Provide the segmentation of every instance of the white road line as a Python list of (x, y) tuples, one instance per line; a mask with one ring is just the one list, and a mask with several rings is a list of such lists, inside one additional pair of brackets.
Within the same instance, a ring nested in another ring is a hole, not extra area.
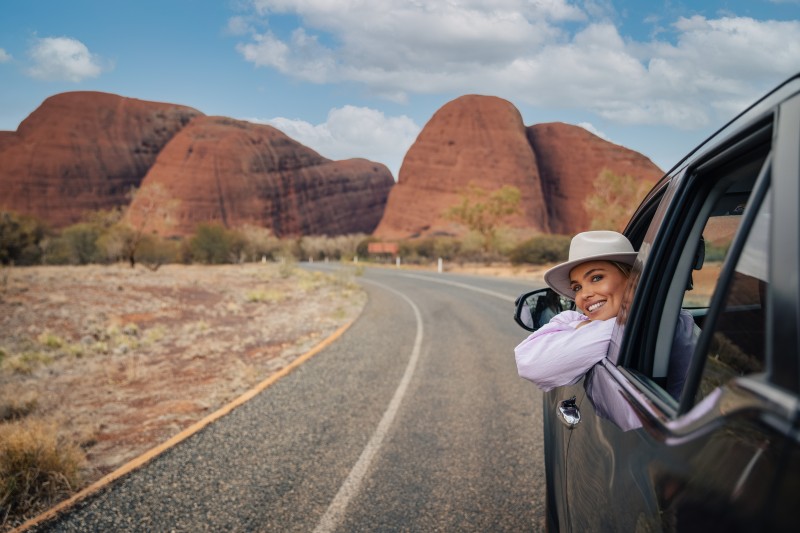
[(436, 283), (451, 285), (496, 297), (506, 301), (515, 302), (516, 297), (511, 297), (507, 295), (493, 291), (476, 287), (470, 285), (452, 281), (432, 278), (425, 276), (410, 274), (400, 274), (401, 276), (418, 279)]
[(401, 292), (370, 280), (364, 280), (377, 285), (398, 295), (408, 302), (415, 314), (417, 325), (417, 332), (410, 358), (402, 378), (391, 400), (374, 433), (331, 503), (314, 530), (315, 533), (323, 533), (332, 532), (341, 523), (347, 506), (352, 498), (357, 494), (371, 464), (396, 416), (409, 384), (415, 371), (420, 354), (423, 335), (423, 324), (421, 314), (414, 302)]

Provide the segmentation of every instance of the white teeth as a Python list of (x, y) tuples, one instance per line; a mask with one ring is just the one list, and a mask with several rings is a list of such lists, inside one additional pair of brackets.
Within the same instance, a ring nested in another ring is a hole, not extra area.
[(587, 307), (587, 311), (592, 312), (594, 311), (605, 304), (604, 300), (600, 302), (598, 302)]

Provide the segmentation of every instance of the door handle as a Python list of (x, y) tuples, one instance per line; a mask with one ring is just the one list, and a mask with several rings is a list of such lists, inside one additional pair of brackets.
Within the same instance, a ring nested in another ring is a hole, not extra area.
[(558, 410), (558, 417), (567, 428), (572, 429), (580, 422), (581, 418), (579, 410), (576, 404), (576, 397), (574, 396), (559, 403)]

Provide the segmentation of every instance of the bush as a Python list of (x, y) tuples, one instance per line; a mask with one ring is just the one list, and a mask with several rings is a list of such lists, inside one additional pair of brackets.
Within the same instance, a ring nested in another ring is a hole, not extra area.
[(151, 270), (157, 270), (161, 265), (173, 263), (178, 260), (180, 253), (180, 244), (178, 241), (161, 238), (155, 235), (143, 235), (140, 240), (134, 252), (135, 261), (141, 263)]
[(85, 456), (77, 445), (59, 436), (54, 425), (35, 420), (24, 420), (0, 424), (0, 507), (7, 515), (3, 520), (22, 518), (26, 515), (43, 509), (73, 492), (81, 482), (80, 469), (85, 460)]
[(219, 224), (208, 224), (204, 223), (198, 225), (194, 236), (190, 239), (188, 244), (191, 261), (209, 264), (238, 263), (244, 259), (245, 245), (245, 239), (240, 233), (230, 230)]
[(540, 235), (524, 241), (513, 248), (509, 254), (509, 260), (515, 265), (524, 263), (540, 265), (541, 264), (566, 261), (568, 257), (571, 237), (562, 235)]
[(284, 247), (284, 243), (279, 239), (267, 228), (247, 225), (238, 230), (245, 242), (244, 252), (248, 260), (256, 262), (264, 258), (268, 260), (275, 260), (282, 255)]
[(46, 232), (44, 225), (35, 218), (2, 211), (0, 215), (0, 264), (32, 265), (37, 263), (41, 260), (42, 252), (40, 245), (41, 241), (45, 238)]
[(65, 249), (69, 259), (69, 263), (83, 265), (95, 262), (102, 261), (103, 257), (100, 249), (97, 243), (102, 231), (95, 224), (83, 222), (67, 227), (61, 234), (60, 240)]

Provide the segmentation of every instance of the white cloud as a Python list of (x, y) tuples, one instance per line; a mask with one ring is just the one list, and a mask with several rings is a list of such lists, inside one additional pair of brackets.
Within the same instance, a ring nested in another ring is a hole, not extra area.
[(252, 122), (272, 125), (290, 137), (331, 159), (337, 160), (359, 157), (383, 163), (390, 169), (396, 179), (404, 155), (416, 139), (421, 128), (405, 115), (390, 117), (379, 111), (364, 107), (347, 106), (330, 110), (326, 122), (315, 125), (305, 121), (280, 117), (268, 119), (245, 119)]
[(35, 78), (49, 81), (64, 80), (74, 82), (78, 82), (86, 78), (97, 77), (103, 70), (99, 57), (91, 53), (83, 43), (75, 39), (64, 37), (47, 37), (37, 39), (30, 49), (29, 54), (33, 64), (28, 70), (28, 74)]
[(0, 48), (0, 63), (10, 62), (12, 58), (11, 54), (7, 53), (4, 48)]
[(577, 126), (581, 127), (593, 134), (605, 140), (609, 140), (608, 136), (604, 133), (600, 131), (592, 124), (588, 122), (582, 122), (577, 124)]
[(293, 14), (302, 22), (287, 38), (253, 30), (237, 48), (246, 60), (313, 84), (356, 82), (372, 93), (394, 101), (404, 101), (409, 94), (491, 94), (536, 106), (581, 109), (617, 122), (636, 124), (663, 124), (684, 128), (705, 127), (720, 114), (726, 119), (777, 82), (800, 70), (800, 21), (773, 21), (739, 17), (704, 18), (699, 16), (678, 19), (643, 42), (622, 35), (613, 23), (613, 6), (605, 0), (581, 1), (580, 8), (566, 0), (429, 0), (425, 2), (344, 0), (252, 0), (252, 15), (267, 23), (272, 15)]

